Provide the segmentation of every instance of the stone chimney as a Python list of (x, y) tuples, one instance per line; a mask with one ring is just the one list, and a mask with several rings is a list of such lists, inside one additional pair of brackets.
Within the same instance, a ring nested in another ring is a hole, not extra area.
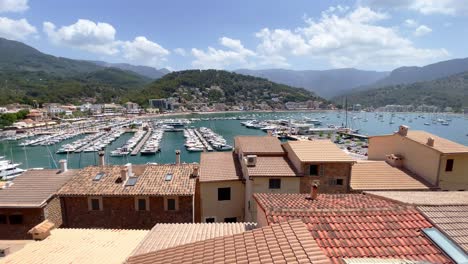
[(318, 195), (318, 184), (316, 183), (314, 183), (311, 188), (310, 199), (312, 200), (316, 200)]
[(400, 125), (399, 128), (398, 134), (402, 136), (407, 136), (407, 134), (409, 127), (404, 125)]
[(391, 154), (390, 155), (386, 155), (386, 162), (390, 165), (394, 167), (399, 167), (399, 168), (403, 167), (403, 160), (404, 160), (403, 156), (399, 155)]
[(121, 170), (119, 180), (118, 178), (117, 183), (125, 182), (127, 179), (128, 170), (126, 166), (123, 166)]
[(198, 166), (194, 166), (193, 169), (192, 175), (190, 175), (194, 178), (198, 177), (199, 175), (199, 168)]
[(434, 145), (434, 143), (435, 139), (431, 137), (430, 136), (427, 140), (426, 145), (429, 145), (427, 146), (433, 147)]
[(63, 159), (59, 161), (60, 165), (60, 173), (63, 173), (67, 171), (68, 170), (67, 165), (67, 160)]
[(174, 162), (178, 165), (181, 163), (180, 158), (180, 150), (176, 150), (175, 152), (176, 156), (176, 162)]
[(98, 165), (100, 166), (104, 166), (105, 164), (105, 152), (103, 151), (99, 151), (98, 154), (99, 159), (98, 160)]

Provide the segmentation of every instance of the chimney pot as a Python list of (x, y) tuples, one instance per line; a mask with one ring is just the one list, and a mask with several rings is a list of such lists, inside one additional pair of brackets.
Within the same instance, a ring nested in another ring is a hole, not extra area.
[(194, 166), (193, 169), (192, 177), (198, 177), (199, 175), (199, 167), (198, 166)]
[(404, 125), (400, 125), (399, 128), (398, 134), (400, 134), (402, 136), (407, 136), (407, 134), (409, 127)]
[(99, 151), (98, 153), (99, 159), (99, 164), (97, 165), (101, 166), (104, 166), (105, 164), (105, 152), (103, 151)]
[(435, 139), (431, 137), (430, 136), (427, 140), (427, 143), (425, 143), (429, 146), (433, 147), (434, 145), (434, 143)]
[(63, 159), (59, 161), (60, 165), (60, 173), (63, 173), (67, 171), (68, 170), (67, 165), (67, 160)]
[(311, 188), (311, 192), (310, 197), (312, 200), (316, 200), (318, 195), (318, 184), (316, 183), (314, 183)]
[(127, 175), (128, 171), (127, 167), (123, 167), (121, 170), (121, 173), (120, 178), (121, 182), (125, 182), (127, 178)]
[(180, 163), (180, 150), (176, 150), (175, 152), (176, 156), (176, 164), (179, 165)]

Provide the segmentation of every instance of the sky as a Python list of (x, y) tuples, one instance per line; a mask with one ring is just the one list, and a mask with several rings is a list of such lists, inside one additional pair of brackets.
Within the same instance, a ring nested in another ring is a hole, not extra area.
[(139, 0), (130, 1), (114, 0), (85, 0), (75, 1), (53, 0), (0, 0), (0, 37), (21, 41), (45, 53), (68, 58), (130, 63), (174, 70), (210, 68), (232, 70), (241, 68), (258, 69), (281, 68), (297, 70), (318, 70), (353, 67), (359, 69), (385, 71), (404, 66), (419, 66), (450, 59), (468, 57), (468, 0), (349, 0), (345, 1), (325, 0), (239, 0), (233, 1), (211, 0), (181, 0), (161, 1)]

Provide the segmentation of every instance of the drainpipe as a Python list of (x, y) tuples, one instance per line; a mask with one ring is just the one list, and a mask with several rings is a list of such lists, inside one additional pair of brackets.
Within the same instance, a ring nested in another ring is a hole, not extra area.
[(192, 222), (195, 223), (195, 195), (193, 195), (192, 198)]

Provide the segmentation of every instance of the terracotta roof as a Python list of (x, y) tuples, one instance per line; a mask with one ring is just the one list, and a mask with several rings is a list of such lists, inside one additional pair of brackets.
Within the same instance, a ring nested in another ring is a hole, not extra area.
[(213, 152), (209, 153), (201, 153), (200, 162), (200, 174), (199, 178), (200, 182), (223, 181), (238, 180), (242, 178), (242, 174), (238, 160), (233, 152)]
[(402, 203), (416, 205), (468, 205), (468, 191), (436, 191), (432, 192), (420, 191), (370, 191), (365, 193)]
[(429, 219), (430, 223), (431, 222), (440, 230), (454, 242), (458, 245), (468, 254), (468, 205), (463, 206), (422, 206), (417, 208)]
[(278, 138), (270, 136), (238, 136), (234, 138), (235, 142), (235, 147), (241, 149), (244, 154), (270, 155), (282, 155), (286, 152), (282, 148), (280, 140)]
[[(122, 166), (103, 166), (105, 167), (91, 166), (83, 169), (65, 185), (61, 188), (57, 195), (62, 196), (89, 195), (142, 195), (163, 196), (172, 195), (189, 196), (194, 195), (195, 189), (196, 179), (190, 177), (193, 172), (194, 164), (181, 164), (179, 165), (172, 164), (168, 165), (157, 165), (133, 166), (133, 170), (137, 179), (135, 185), (131, 186), (127, 186), (123, 183), (116, 183), (116, 180), (120, 177)], [(95, 176), (102, 171), (105, 175), (99, 180), (94, 180)], [(165, 181), (166, 174), (173, 174), (172, 180)], [(138, 173), (138, 168), (143, 172)]]
[(279, 156), (258, 156), (257, 159), (256, 165), (247, 167), (247, 169), (249, 176), (288, 176), (293, 177), (297, 175), (292, 165), (287, 158)]
[(407, 134), (407, 138), (411, 139), (426, 146), (427, 139), (430, 137), (434, 138), (434, 146), (430, 147), (440, 152), (445, 153), (468, 153), (468, 147), (466, 146), (449, 140), (435, 135), (424, 131), (409, 130)]
[(59, 173), (58, 170), (47, 169), (43, 170), (30, 170), (25, 172), (21, 175), (16, 177), (13, 181), (13, 185), (4, 189), (0, 190), (0, 207), (42, 207), (58, 190), (78, 172), (77, 170), (69, 170), (64, 173)]
[(173, 247), (213, 238), (241, 233), (256, 228), (256, 223), (198, 223), (194, 224), (190, 223), (191, 224), (156, 224), (131, 255), (137, 255), (141, 254)]
[(127, 262), (128, 264), (145, 263), (227, 263), (318, 263), (329, 263), (329, 259), (325, 257), (323, 253), (314, 240), (310, 235), (305, 226), (301, 221), (292, 221), (274, 225), (268, 226), (243, 233), (206, 240), (158, 251), (130, 257)]
[[(415, 208), (403, 206), (384, 200), (360, 194), (341, 194), (342, 203), (338, 202), (340, 196), (333, 195), (329, 198), (320, 194), (316, 201), (305, 200), (308, 195), (296, 196), (299, 201), (293, 202), (291, 196), (285, 195), (284, 199), (290, 202), (282, 202), (279, 194), (262, 194), (259, 200), (259, 195), (255, 195), (256, 200), (266, 213), (268, 223), (273, 224), (299, 219), (305, 223), (317, 243), (331, 260), (335, 263), (343, 263), (343, 258), (397, 258), (422, 261), (427, 261), (433, 263), (453, 263), (441, 250), (422, 234), (421, 229), (432, 227), (431, 223), (420, 213)], [(285, 204), (290, 206), (294, 209), (284, 209)], [(306, 203), (310, 204), (308, 209)]]
[(292, 152), (296, 155), (301, 162), (352, 162), (355, 160), (343, 151), (337, 147), (334, 143), (329, 140), (315, 140), (313, 141), (290, 141), (284, 144), (288, 147), (291, 148)]
[(38, 241), (27, 244), (24, 248), (4, 258), (0, 263), (11, 264), (19, 263), (38, 264), (46, 264), (78, 263), (82, 264), (89, 263), (123, 263), (148, 232), (147, 230), (133, 230), (73, 229), (53, 229), (49, 237), (42, 241)]
[(351, 188), (355, 190), (426, 190), (430, 189), (430, 186), (426, 185), (423, 181), (409, 171), (397, 168), (390, 165), (384, 161), (358, 161), (352, 168), (350, 184)]

